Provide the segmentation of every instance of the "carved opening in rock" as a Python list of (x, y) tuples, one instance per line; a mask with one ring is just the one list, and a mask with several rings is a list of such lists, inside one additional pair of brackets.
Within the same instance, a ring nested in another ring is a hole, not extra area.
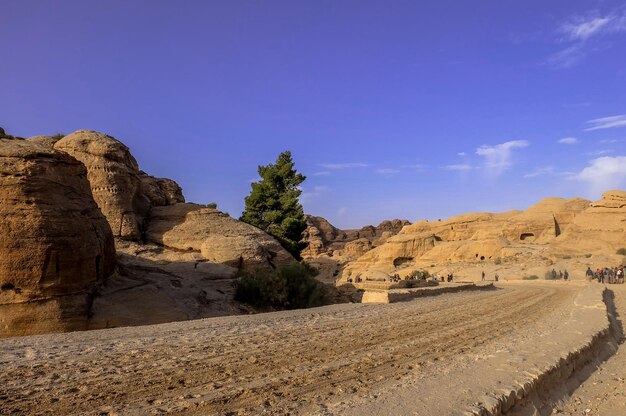
[(433, 235), (434, 240), (437, 241), (443, 241), (441, 237), (436, 235)]
[(480, 259), (482, 261), (486, 260), (485, 259), (485, 256), (481, 256)]
[(555, 237), (558, 237), (561, 233), (560, 226), (556, 218), (556, 217), (553, 216), (555, 229)]
[(44, 287), (48, 287), (53, 285), (60, 280), (60, 268), (59, 253), (54, 250), (49, 250), (46, 254), (41, 278), (39, 283)]
[(523, 241), (532, 241), (536, 238), (535, 237), (534, 233), (522, 233), (520, 236), (520, 240)]
[(394, 259), (393, 264), (396, 268), (402, 265), (410, 262), (413, 261), (413, 257), (401, 257)]
[(0, 288), (2, 290), (10, 290), (14, 289), (15, 286), (11, 283), (4, 283)]

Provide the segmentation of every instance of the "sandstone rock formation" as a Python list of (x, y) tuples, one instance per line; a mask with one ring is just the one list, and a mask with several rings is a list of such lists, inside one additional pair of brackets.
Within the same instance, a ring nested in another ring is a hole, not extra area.
[[(0, 336), (154, 323), (238, 313), (242, 307), (232, 299), (232, 280), (240, 268), (274, 267), (295, 261), (273, 237), (254, 227), (236, 220), (214, 209), (186, 203), (179, 185), (172, 180), (153, 177), (139, 170), (137, 162), (123, 143), (102, 133), (82, 129), (67, 136), (37, 136), (22, 140), (1, 132), (4, 138), (0, 139), (0, 212), (5, 215), (0, 228)], [(114, 274), (116, 261), (115, 245), (119, 248), (118, 259), (119, 268)]]
[(151, 176), (140, 170), (139, 175), (141, 183), (142, 193), (147, 197), (150, 202), (151, 206), (167, 206), (185, 202), (181, 187), (173, 180), (165, 178), (156, 178)]
[(53, 136), (41, 135), (39, 136), (34, 136), (27, 139), (29, 141), (49, 147), (53, 147), (55, 143), (56, 143), (63, 137), (57, 136)]
[(563, 228), (562, 234), (550, 249), (551, 253), (566, 255), (605, 252), (614, 252), (618, 249), (626, 246), (626, 191), (613, 190), (604, 193), (602, 199), (593, 203), (586, 209), (571, 219), (567, 227)]
[(67, 154), (30, 141), (0, 139), (0, 250), (0, 337), (86, 328), (93, 290), (104, 283), (114, 270), (115, 264), (114, 242), (110, 227), (92, 197), (85, 167), (78, 161)]
[[(335, 227), (322, 217), (308, 215), (305, 217), (308, 226), (306, 230), (302, 241), (309, 244), (302, 254), (304, 258), (315, 258), (321, 255), (340, 255), (354, 256), (367, 246), (372, 247), (380, 244), (390, 237), (397, 234), (406, 225), (411, 224), (406, 220), (385, 220), (375, 227), (370, 225), (357, 230), (341, 230)], [(351, 245), (347, 251), (345, 250), (346, 244), (361, 239), (365, 239), (369, 241), (369, 245), (363, 241), (359, 243)]]
[[(550, 252), (551, 247), (565, 247), (583, 233), (591, 236), (592, 223), (596, 224), (599, 234), (594, 235), (594, 240), (603, 240), (610, 228), (613, 237), (609, 238), (614, 246), (626, 237), (623, 230), (624, 212), (614, 206), (620, 206), (620, 192), (606, 193), (603, 200), (591, 206), (590, 201), (578, 198), (569, 200), (558, 198), (547, 198), (525, 211), (511, 211), (498, 214), (486, 213), (463, 214), (444, 221), (431, 222), (421, 221), (404, 227), (399, 234), (389, 238), (381, 245), (368, 252), (345, 268), (342, 281), (370, 269), (393, 272), (439, 264), (459, 262), (480, 262), (526, 255), (540, 256)], [(607, 224), (603, 228), (598, 224)]]
[(257, 228), (234, 219), (218, 210), (194, 204), (178, 204), (170, 206), (155, 207), (150, 211), (149, 223), (146, 233), (147, 242), (155, 243), (172, 249), (191, 251), (200, 253), (205, 260), (214, 263), (224, 264), (238, 268), (261, 267), (272, 267), (289, 263), (294, 261), (293, 257), (272, 237)]
[(126, 146), (112, 137), (93, 131), (81, 130), (64, 137), (55, 144), (54, 148), (68, 153), (80, 161), (87, 167), (88, 177), (94, 197), (100, 208), (110, 224), (115, 236), (125, 239), (138, 240), (141, 236), (141, 232), (145, 218), (150, 208), (150, 200), (142, 193), (138, 165)]

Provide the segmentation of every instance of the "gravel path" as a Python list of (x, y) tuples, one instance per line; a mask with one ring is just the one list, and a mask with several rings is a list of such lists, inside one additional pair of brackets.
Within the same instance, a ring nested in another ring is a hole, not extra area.
[(387, 305), (344, 304), (305, 310), (209, 319), (150, 326), (29, 337), (0, 340), (0, 414), (119, 414), (128, 415), (173, 413), (241, 415), (272, 414), (320, 414), (333, 404), (344, 404), (354, 398), (376, 397), (377, 392), (390, 383), (441, 373), (454, 366), (457, 359), (481, 352), (525, 334), (531, 336), (538, 326), (552, 325), (570, 312), (580, 285), (508, 285), (497, 290), (452, 294)]

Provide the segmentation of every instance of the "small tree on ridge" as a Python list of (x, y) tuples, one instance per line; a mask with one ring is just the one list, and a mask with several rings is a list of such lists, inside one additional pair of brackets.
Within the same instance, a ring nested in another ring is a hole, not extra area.
[(285, 151), (280, 154), (275, 163), (264, 166), (259, 166), (258, 170), (261, 180), (253, 183), (250, 195), (245, 198), (245, 209), (240, 220), (255, 226), (265, 231), (279, 240), (285, 249), (291, 253), (296, 259), (300, 260), (300, 252), (304, 246), (300, 241), (302, 234), (307, 227), (304, 217), (304, 210), (298, 199), (301, 194), (299, 185), (307, 178), (295, 170), (291, 152)]

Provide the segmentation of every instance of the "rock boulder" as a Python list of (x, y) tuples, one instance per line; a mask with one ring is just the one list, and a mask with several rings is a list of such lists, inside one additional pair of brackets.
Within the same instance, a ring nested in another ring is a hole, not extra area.
[(110, 227), (93, 199), (85, 167), (78, 161), (67, 154), (27, 140), (12, 140), (0, 139), (0, 254), (0, 336), (7, 336), (80, 329), (86, 328), (92, 293), (113, 272), (115, 265), (115, 248)]
[(218, 210), (194, 204), (188, 204), (181, 203), (172, 206), (154, 207), (151, 211), (146, 234), (147, 241), (161, 245), (171, 249), (200, 252), (203, 258), (212, 263), (219, 263), (239, 268), (260, 267), (273, 267), (293, 262), (294, 258), (272, 237), (255, 227), (234, 219)]

